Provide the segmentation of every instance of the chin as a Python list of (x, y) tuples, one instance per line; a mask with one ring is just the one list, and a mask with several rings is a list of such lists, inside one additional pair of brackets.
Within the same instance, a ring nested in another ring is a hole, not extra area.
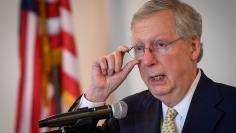
[(168, 87), (150, 87), (149, 90), (152, 94), (153, 95), (158, 98), (159, 97), (169, 94), (170, 90)]

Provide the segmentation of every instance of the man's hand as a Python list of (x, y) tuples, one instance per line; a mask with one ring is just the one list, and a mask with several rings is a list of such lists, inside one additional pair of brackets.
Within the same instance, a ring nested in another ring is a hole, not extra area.
[(137, 60), (133, 60), (129, 62), (122, 68), (124, 55), (128, 52), (128, 47), (126, 46), (119, 46), (116, 51), (106, 56), (101, 57), (94, 62), (92, 66), (91, 82), (88, 89), (86, 90), (85, 95), (86, 99), (93, 102), (104, 102), (112, 92), (118, 88), (120, 84), (124, 81), (129, 73), (133, 68), (135, 65), (139, 63), (139, 61)]

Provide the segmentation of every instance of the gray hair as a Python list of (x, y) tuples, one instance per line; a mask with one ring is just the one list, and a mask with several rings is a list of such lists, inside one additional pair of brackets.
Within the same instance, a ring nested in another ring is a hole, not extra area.
[[(201, 16), (197, 11), (187, 4), (179, 1), (180, 0), (151, 0), (147, 2), (134, 14), (134, 15), (131, 22), (131, 30), (132, 30), (135, 23), (136, 22), (149, 16), (157, 12), (164, 10), (170, 10), (174, 13), (176, 21), (176, 33), (178, 36), (186, 38), (191, 37), (194, 35), (197, 35), (201, 40), (202, 28), (202, 20)], [(201, 52), (199, 57), (198, 59), (198, 63), (201, 59), (203, 54), (203, 50), (202, 45), (201, 43)]]

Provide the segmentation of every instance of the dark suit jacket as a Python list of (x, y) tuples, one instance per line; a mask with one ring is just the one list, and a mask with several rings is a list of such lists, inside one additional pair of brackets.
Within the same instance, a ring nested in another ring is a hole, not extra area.
[[(236, 88), (222, 84), (214, 82), (210, 79), (202, 72), (202, 74), (191, 102), (189, 109), (182, 132), (183, 133), (231, 133), (236, 132)], [(103, 127), (99, 128), (96, 132), (109, 133), (156, 133), (160, 132), (161, 119), (162, 115), (161, 101), (153, 97), (149, 91), (144, 91), (128, 97), (123, 100), (128, 104), (128, 112), (126, 118), (120, 120), (112, 119), (107, 120)]]

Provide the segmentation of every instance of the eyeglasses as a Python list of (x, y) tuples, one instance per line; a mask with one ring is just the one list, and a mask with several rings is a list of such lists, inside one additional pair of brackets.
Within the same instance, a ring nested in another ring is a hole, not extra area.
[(170, 46), (179, 40), (183, 38), (181, 37), (178, 38), (170, 42), (166, 42), (161, 40), (158, 40), (154, 41), (151, 48), (147, 48), (143, 45), (141, 46), (135, 45), (131, 47), (130, 47), (128, 52), (130, 56), (134, 59), (142, 59), (145, 53), (145, 49), (147, 49), (151, 52), (152, 52), (157, 56), (161, 56), (166, 55)]

